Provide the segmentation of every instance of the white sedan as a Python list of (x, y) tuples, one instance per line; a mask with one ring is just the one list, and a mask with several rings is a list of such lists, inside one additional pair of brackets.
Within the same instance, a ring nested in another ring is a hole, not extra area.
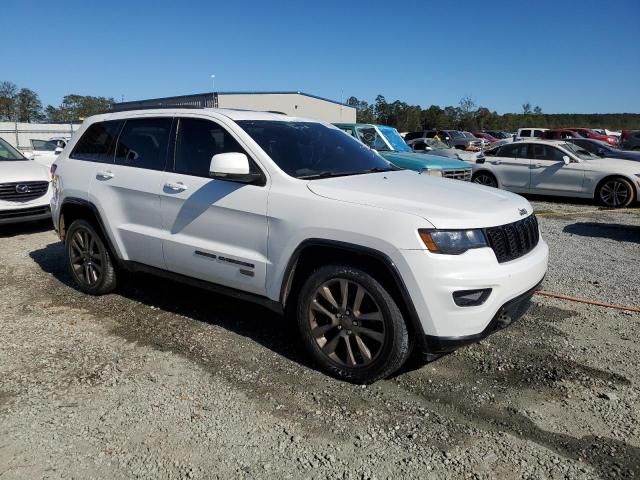
[(624, 207), (639, 199), (640, 187), (640, 162), (636, 161), (599, 157), (573, 144), (561, 141), (532, 140), (507, 144), (485, 152), (477, 158), (474, 164), (473, 182), (520, 193), (587, 198), (592, 198), (608, 207)]

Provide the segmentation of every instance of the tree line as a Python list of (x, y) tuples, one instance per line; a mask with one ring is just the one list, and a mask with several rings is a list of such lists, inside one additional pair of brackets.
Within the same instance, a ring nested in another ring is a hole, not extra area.
[(66, 95), (59, 106), (48, 105), (45, 109), (36, 91), (26, 88), (20, 88), (10, 81), (1, 81), (0, 86), (0, 121), (12, 121), (32, 123), (46, 122), (51, 123), (73, 123), (82, 121), (86, 117), (108, 110), (115, 102), (113, 98), (88, 96), (73, 94)]
[(383, 95), (378, 95), (372, 104), (352, 96), (345, 102), (356, 109), (357, 122), (390, 125), (402, 132), (435, 129), (452, 129), (470, 131), (487, 130), (514, 131), (522, 127), (558, 128), (569, 127), (604, 128), (615, 130), (640, 130), (640, 114), (628, 113), (596, 114), (545, 114), (539, 106), (533, 106), (528, 101), (523, 104), (521, 113), (510, 113), (500, 114), (485, 107), (478, 106), (470, 96), (463, 97), (457, 106), (440, 107), (434, 104), (425, 109), (418, 105), (411, 105), (399, 100), (389, 103)]
[[(526, 102), (522, 105), (522, 112), (500, 114), (485, 107), (478, 106), (470, 96), (463, 97), (457, 106), (440, 107), (434, 104), (425, 109), (418, 105), (411, 105), (399, 100), (389, 103), (383, 95), (378, 95), (372, 104), (352, 96), (345, 102), (356, 109), (358, 123), (375, 123), (393, 126), (400, 131), (417, 131), (423, 129), (454, 129), (471, 131), (484, 130), (496, 130), (513, 131), (521, 127), (532, 126), (546, 128), (576, 127), (605, 128), (616, 130), (633, 130), (640, 129), (640, 114), (624, 113), (602, 114), (544, 114), (541, 108)], [(67, 123), (80, 122), (86, 117), (106, 111), (116, 102), (112, 97), (88, 96), (73, 94), (66, 95), (58, 106), (49, 105), (45, 108), (36, 92), (27, 88), (21, 88), (9, 81), (1, 81), (0, 86), (0, 121)]]

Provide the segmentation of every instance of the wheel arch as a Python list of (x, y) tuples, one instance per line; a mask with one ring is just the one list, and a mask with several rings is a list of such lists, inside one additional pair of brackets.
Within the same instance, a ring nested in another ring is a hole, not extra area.
[(99, 211), (93, 203), (83, 199), (73, 197), (69, 197), (64, 199), (60, 208), (58, 226), (58, 235), (62, 242), (65, 242), (66, 232), (73, 221), (81, 218), (90, 222), (98, 231), (105, 241), (114, 259), (117, 263), (121, 262), (118, 252), (106, 230)]
[(632, 199), (632, 203), (639, 200), (640, 192), (640, 188), (636, 185), (635, 180), (628, 176), (624, 174), (608, 174), (597, 182), (593, 192), (593, 199), (597, 201), (598, 199), (597, 195), (600, 188), (606, 181), (611, 180), (616, 178), (620, 178), (625, 180), (631, 184), (633, 192), (634, 198)]
[(305, 280), (316, 268), (329, 263), (342, 263), (354, 266), (362, 269), (376, 278), (389, 292), (396, 302), (407, 322), (407, 327), (418, 343), (422, 343), (425, 337), (423, 328), (416, 310), (407, 288), (396, 266), (390, 257), (384, 253), (372, 248), (340, 241), (321, 239), (307, 239), (298, 245), (291, 256), (284, 273), (280, 291), (280, 303), (284, 309), (297, 303), (297, 296)]
[(484, 167), (483, 167), (473, 172), (472, 177), (472, 179), (477, 175), (481, 173), (485, 173), (491, 175), (496, 181), (497, 187), (495, 188), (502, 188), (502, 185), (496, 173), (489, 169)]

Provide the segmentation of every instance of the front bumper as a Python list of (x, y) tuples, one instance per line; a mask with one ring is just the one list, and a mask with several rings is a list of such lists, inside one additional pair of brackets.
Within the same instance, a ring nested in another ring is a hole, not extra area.
[(424, 343), (425, 349), (425, 354), (441, 354), (448, 353), (464, 346), (475, 343), (500, 330), (509, 326), (524, 316), (530, 305), (532, 297), (541, 284), (526, 292), (507, 302), (501, 307), (487, 326), (482, 332), (476, 334), (463, 336), (440, 336), (426, 335)]
[(50, 219), (51, 219), (51, 213), (49, 205), (43, 205), (39, 206), (16, 209), (0, 209), (0, 224), (9, 224)]

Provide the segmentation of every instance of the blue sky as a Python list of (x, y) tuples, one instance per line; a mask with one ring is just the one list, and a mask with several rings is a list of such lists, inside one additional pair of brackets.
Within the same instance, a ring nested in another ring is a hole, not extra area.
[(453, 2), (422, 0), (398, 2), (370, 0), (263, 1), (119, 1), (66, 1), (3, 0), (0, 6), (3, 39), (0, 43), (0, 78), (37, 91), (44, 103), (57, 105), (66, 93), (108, 96), (127, 100), (211, 91), (211, 74), (216, 74), (216, 91), (298, 90), (338, 100), (352, 95), (371, 102), (379, 92), (389, 101), (399, 99), (415, 105), (457, 105), (461, 97), (469, 94), (477, 104), (502, 112), (518, 112), (526, 100), (550, 113), (640, 112), (640, 55), (638, 44), (640, 0), (471, 1), (461, 0)]

